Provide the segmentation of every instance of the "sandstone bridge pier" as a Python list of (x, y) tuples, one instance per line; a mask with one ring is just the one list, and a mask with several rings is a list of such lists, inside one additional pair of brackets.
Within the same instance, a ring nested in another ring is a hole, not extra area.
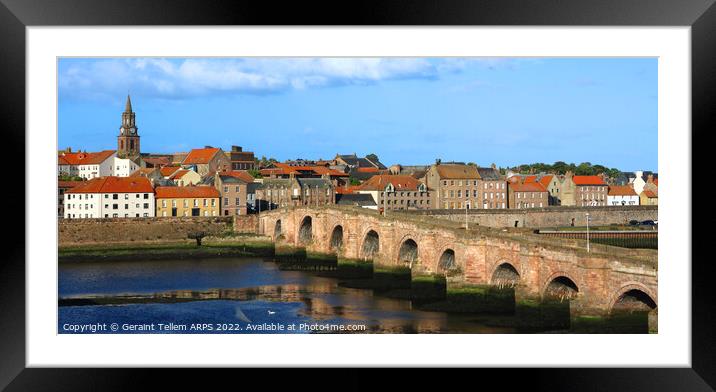
[(259, 219), (258, 233), (271, 237), (277, 242), (304, 249), (308, 252), (332, 254), (349, 259), (372, 260), (375, 268), (409, 268), (411, 276), (446, 276), (447, 287), (492, 286), (510, 286), (514, 288), (515, 298), (543, 300), (550, 297), (568, 298), (571, 314), (608, 316), (621, 303), (632, 303), (644, 306), (655, 314), (658, 301), (657, 278), (657, 251), (629, 249), (593, 244), (589, 253), (582, 240), (542, 237), (526, 229), (500, 229), (477, 226), (466, 229), (458, 222), (405, 213), (393, 213), (383, 216), (374, 211), (346, 207), (330, 206), (326, 207), (299, 207), (262, 212)]

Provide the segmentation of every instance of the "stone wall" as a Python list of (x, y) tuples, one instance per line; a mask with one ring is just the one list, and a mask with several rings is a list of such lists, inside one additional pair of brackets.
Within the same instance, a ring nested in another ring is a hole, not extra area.
[(239, 233), (255, 233), (258, 219), (254, 214), (234, 217), (172, 217), (138, 218), (72, 219), (60, 219), (58, 224), (59, 240), (59, 246), (76, 244), (145, 241), (167, 241), (187, 239), (187, 233), (194, 231), (203, 231), (210, 235), (219, 235), (233, 231)]
[[(566, 226), (570, 226), (574, 218), (574, 226), (586, 226), (586, 213), (590, 213), (590, 225), (628, 224), (629, 220), (658, 220), (658, 206), (619, 206), (597, 207), (561, 207), (553, 207), (517, 210), (483, 210), (477, 209), (467, 210), (467, 219), (469, 223), (492, 227), (525, 227), (532, 228)], [(410, 210), (400, 213), (435, 218), (446, 219), (458, 222), (465, 222), (466, 216), (465, 210)]]

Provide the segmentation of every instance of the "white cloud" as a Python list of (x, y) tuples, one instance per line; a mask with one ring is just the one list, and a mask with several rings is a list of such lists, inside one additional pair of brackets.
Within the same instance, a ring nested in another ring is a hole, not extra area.
[(60, 94), (66, 97), (95, 99), (99, 97), (115, 98), (129, 91), (143, 95), (174, 99), (222, 93), (249, 93), (256, 94), (277, 93), (285, 91), (346, 85), (366, 85), (390, 80), (413, 79), (436, 79), (445, 74), (461, 72), (473, 63), (488, 69), (511, 63), (509, 59), (491, 58), (449, 58), (437, 59), (415, 58), (207, 58), (172, 59), (154, 58), (137, 58), (133, 59), (63, 59), (60, 63), (59, 82)]

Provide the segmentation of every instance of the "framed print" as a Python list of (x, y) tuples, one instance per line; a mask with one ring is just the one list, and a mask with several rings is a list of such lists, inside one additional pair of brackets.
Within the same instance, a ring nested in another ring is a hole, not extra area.
[[(97, 370), (92, 367), (369, 367), (518, 367), (527, 383), (572, 391), (580, 383), (613, 390), (708, 389), (714, 384), (713, 318), (708, 310), (710, 264), (694, 256), (708, 230), (695, 227), (692, 186), (708, 166), (691, 163), (707, 140), (713, 103), (713, 30), (716, 14), (711, 2), (664, 2), (644, 8), (635, 2), (554, 4), (509, 2), (356, 4), (352, 12), (323, 17), (292, 5), (276, 10), (246, 2), (211, 7), (194, 2), (2, 2), (3, 110), (15, 162), (23, 150), (25, 244), (10, 248), (0, 276), (5, 293), (0, 310), (3, 329), (0, 384), (9, 390), (46, 389), (50, 385), (79, 389), (126, 389), (136, 376), (129, 370)], [(362, 385), (355, 373), (339, 373)]]

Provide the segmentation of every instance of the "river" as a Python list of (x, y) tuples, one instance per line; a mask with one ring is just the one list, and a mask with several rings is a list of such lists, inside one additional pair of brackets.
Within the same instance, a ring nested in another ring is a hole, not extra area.
[(420, 310), (411, 300), (391, 298), (366, 289), (344, 287), (340, 280), (311, 271), (284, 270), (280, 263), (260, 258), (235, 257), (214, 259), (150, 260), (79, 262), (64, 262), (59, 265), (59, 282), (58, 333), (509, 333), (532, 332), (574, 332), (560, 329), (535, 331), (515, 328), (511, 317), (474, 313), (453, 313)]

